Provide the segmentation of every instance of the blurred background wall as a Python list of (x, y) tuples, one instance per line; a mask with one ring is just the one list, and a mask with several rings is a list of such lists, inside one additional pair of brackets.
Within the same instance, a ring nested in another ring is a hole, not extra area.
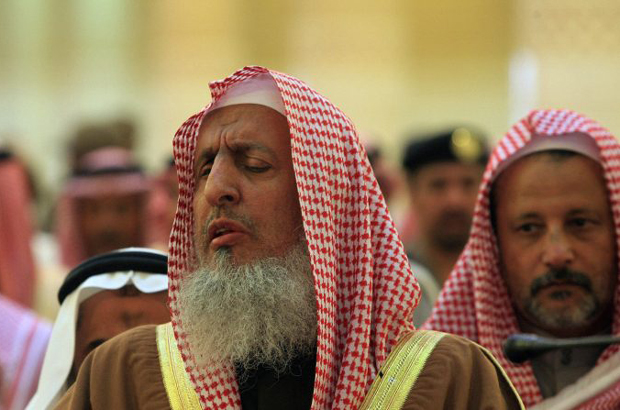
[(25, 156), (44, 185), (55, 191), (66, 172), (66, 141), (82, 123), (120, 118), (134, 120), (138, 129), (138, 154), (150, 170), (162, 167), (171, 150), (171, 139), (178, 125), (209, 101), (207, 81), (225, 76), (244, 65), (259, 64), (300, 77), (340, 106), (362, 130), (371, 132), (392, 159), (397, 160), (407, 131), (430, 129), (463, 122), (478, 125), (497, 140), (510, 124), (536, 106), (574, 108), (600, 121), (618, 135), (620, 129), (620, 2), (616, 0), (419, 0), (316, 0), (312, 1), (244, 0), (1, 0), (0, 5), (0, 137), (8, 140)]

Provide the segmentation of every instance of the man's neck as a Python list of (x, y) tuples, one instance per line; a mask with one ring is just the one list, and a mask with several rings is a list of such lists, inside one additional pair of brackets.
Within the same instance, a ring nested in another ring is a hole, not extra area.
[(413, 252), (414, 257), (431, 271), (440, 287), (442, 286), (450, 274), (462, 251), (462, 249), (456, 250), (447, 250), (437, 246), (434, 246), (426, 241), (420, 241), (414, 245)]
[(239, 382), (239, 386), (242, 408), (252, 410), (309, 409), (312, 402), (316, 362), (316, 353), (297, 357), (284, 372), (279, 373), (267, 366), (262, 365), (249, 372), (241, 366), (236, 366), (237, 379)]

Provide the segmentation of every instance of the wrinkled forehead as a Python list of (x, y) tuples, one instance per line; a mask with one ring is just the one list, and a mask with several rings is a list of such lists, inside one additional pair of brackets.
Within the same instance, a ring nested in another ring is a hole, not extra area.
[(284, 128), (289, 134), (289, 126), (286, 117), (282, 114), (271, 108), (261, 104), (243, 103), (222, 107), (208, 111), (202, 119), (198, 133), (197, 143), (206, 134), (208, 134), (214, 130), (222, 130), (226, 135), (238, 133), (244, 134), (253, 132), (262, 133), (268, 133), (273, 127), (273, 123), (277, 122), (283, 125), (277, 128)]
[[(240, 123), (246, 128), (258, 128), (269, 125), (268, 119), (274, 116), (268, 112), (277, 113), (285, 119), (286, 115), (284, 103), (280, 92), (272, 76), (267, 73), (263, 73), (231, 86), (215, 101), (209, 107), (204, 113), (198, 128), (198, 141), (200, 145), (200, 136), (203, 132), (216, 118), (220, 123), (227, 124), (237, 121), (240, 114), (250, 119), (249, 125), (247, 120)], [(256, 110), (251, 107), (256, 105), (269, 108), (271, 110)], [(222, 109), (231, 106), (244, 107), (238, 110)], [(236, 131), (245, 132), (244, 128)]]
[(219, 108), (210, 112), (204, 118), (198, 133), (194, 158), (194, 176), (202, 164), (208, 164), (212, 162), (223, 145), (240, 158), (250, 158), (273, 161), (273, 165), (291, 163), (292, 158), (290, 129), (286, 117), (272, 108), (257, 104), (240, 104)]

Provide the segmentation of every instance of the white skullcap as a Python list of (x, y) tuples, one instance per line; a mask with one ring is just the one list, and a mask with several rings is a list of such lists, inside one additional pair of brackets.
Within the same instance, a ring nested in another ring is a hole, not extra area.
[(569, 133), (571, 134), (553, 135), (533, 135), (531, 139), (518, 151), (499, 165), (493, 179), (495, 180), (502, 172), (516, 161), (526, 156), (539, 152), (555, 150), (561, 150), (574, 152), (585, 156), (592, 159), (598, 163), (601, 163), (600, 150), (594, 139), (589, 135), (582, 133)]
[(256, 104), (265, 106), (273, 109), (283, 115), (286, 115), (283, 101), (279, 90), (271, 74), (263, 73), (244, 81), (231, 86), (222, 97), (210, 107), (209, 111), (228, 106), (242, 104)]

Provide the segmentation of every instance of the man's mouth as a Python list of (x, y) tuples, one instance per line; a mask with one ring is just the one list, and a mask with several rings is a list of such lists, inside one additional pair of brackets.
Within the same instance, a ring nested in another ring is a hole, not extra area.
[(224, 246), (232, 246), (239, 242), (245, 235), (249, 234), (249, 231), (241, 224), (233, 220), (223, 218), (219, 218), (211, 222), (207, 230), (207, 236), (209, 247), (214, 250)]
[(235, 232), (228, 229), (223, 228), (216, 231), (214, 235), (214, 238), (216, 238), (225, 234), (229, 232)]
[(542, 290), (538, 293), (540, 293), (555, 301), (564, 301), (576, 296), (577, 294), (588, 291), (581, 285), (573, 282), (553, 282), (540, 289)]

